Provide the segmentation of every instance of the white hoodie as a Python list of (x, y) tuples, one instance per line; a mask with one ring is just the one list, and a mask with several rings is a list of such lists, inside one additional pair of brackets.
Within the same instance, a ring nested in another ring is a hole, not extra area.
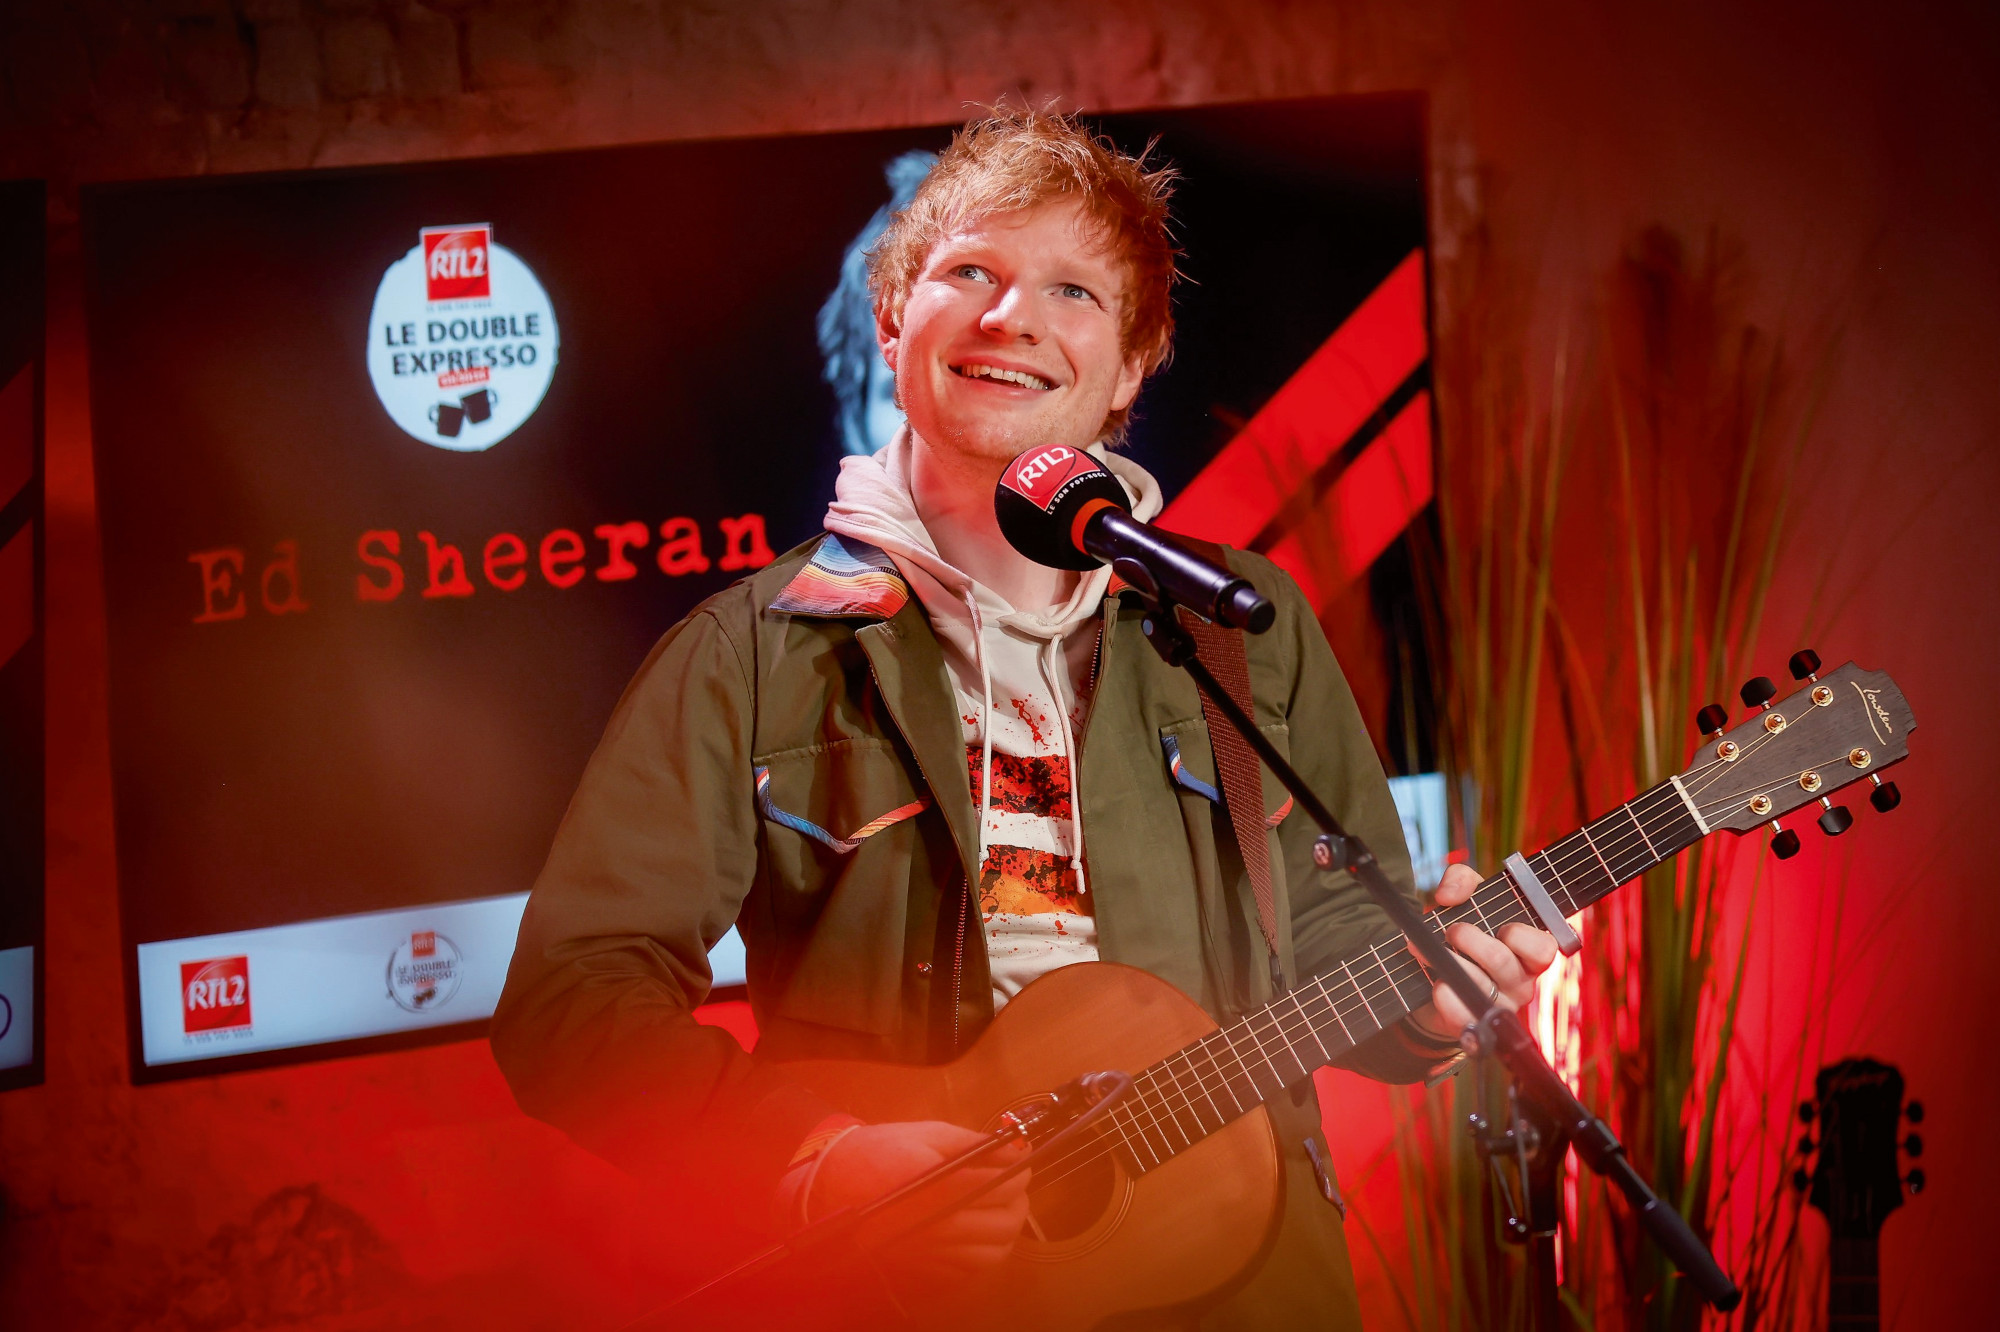
[[(908, 483), (909, 435), (906, 428), (879, 454), (844, 458), (824, 525), (830, 531), (873, 544), (888, 554), (921, 601), (942, 647), (965, 732), (972, 797), (979, 810), (981, 879), (977, 895), (984, 927), (996, 1010), (1033, 979), (1060, 966), (1097, 959), (1096, 933), (1085, 874), (1082, 817), (1074, 799), (1076, 750), (1098, 638), (1097, 614), (1112, 574), (1106, 566), (1080, 576), (1068, 601), (1045, 614), (1019, 610), (942, 559), (916, 510)], [(1142, 522), (1159, 514), (1163, 500), (1155, 479), (1136, 465), (1094, 444), (1088, 451), (1123, 483)]]

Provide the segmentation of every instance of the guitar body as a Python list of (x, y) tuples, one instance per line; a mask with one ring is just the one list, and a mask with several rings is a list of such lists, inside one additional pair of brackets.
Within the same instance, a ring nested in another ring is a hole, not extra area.
[[(1185, 1304), (1216, 1292), (1248, 1269), (1273, 1235), (1281, 1198), (1280, 1162), (1269, 1118), (1260, 1106), (1209, 1136), (1198, 1151), (1176, 1156), (1136, 1177), (1111, 1153), (1061, 1178), (1031, 1184), (1031, 1222), (999, 1280), (1009, 1294), (1001, 1320), (1018, 1324), (1021, 1309), (1034, 1309), (1034, 1326), (1046, 1332), (1088, 1329), (1118, 1314)], [(920, 1066), (827, 1061), (788, 1062), (784, 1072), (835, 1105), (869, 1122), (939, 1119), (979, 1129), (1081, 1074), (1103, 1070), (1140, 1071), (1217, 1029), (1204, 1010), (1171, 985), (1135, 968), (1100, 962), (1068, 966), (1040, 978), (1009, 1002), (974, 1046), (948, 1065)]]

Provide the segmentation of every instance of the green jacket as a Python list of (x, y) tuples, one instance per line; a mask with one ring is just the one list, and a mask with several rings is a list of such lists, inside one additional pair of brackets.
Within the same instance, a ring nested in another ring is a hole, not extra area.
[[(491, 1034), (494, 1051), (523, 1108), (635, 1172), (763, 1203), (798, 1143), (831, 1109), (785, 1078), (782, 1061), (806, 1056), (937, 1062), (970, 1043), (993, 1015), (981, 929), (965, 885), (976, 880), (978, 841), (963, 735), (940, 647), (919, 604), (882, 552), (821, 536), (705, 602), (660, 640), (621, 699), (568, 811), (530, 900)], [(1195, 685), (1145, 644), (1138, 605), (1105, 598), (1095, 692), (1079, 741), (1078, 777), (1101, 956), (1166, 978), (1222, 1021), (1272, 996), (1253, 898), (1221, 806), (1172, 780), (1162, 740), (1173, 739), (1190, 777), (1214, 785), (1213, 758)], [(1347, 825), (1367, 839), (1405, 892), (1411, 877), (1398, 817), (1346, 682), (1309, 608), (1291, 580), (1261, 557), (1230, 551), (1229, 561), (1280, 607), (1274, 628), (1247, 641), (1257, 721)], [(1393, 931), (1356, 882), (1312, 868), (1313, 827), (1296, 812), (1275, 830), (1272, 860), (1283, 969), (1290, 979), (1317, 973)], [(690, 1015), (709, 990), (708, 949), (734, 922), (747, 944), (750, 994), (761, 1036), (755, 1057)], [(1417, 1080), (1430, 1064), (1391, 1032), (1363, 1044), (1343, 1062), (1388, 1080)], [(759, 779), (767, 773), (766, 809), (844, 837), (893, 810), (928, 803), (843, 854), (760, 811)], [(1286, 798), (1266, 773), (1267, 809)]]

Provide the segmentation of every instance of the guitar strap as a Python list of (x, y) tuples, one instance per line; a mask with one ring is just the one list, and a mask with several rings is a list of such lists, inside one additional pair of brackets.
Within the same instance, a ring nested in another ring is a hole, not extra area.
[[(1211, 698), (1202, 691), (1201, 701), (1219, 782), (1237, 847), (1253, 890), (1260, 928), (1267, 944), (1273, 988), (1281, 993), (1286, 989), (1281, 962), (1260, 759)], [(1247, 652), (1243, 631), (1223, 628), (1178, 606), (1175, 611), (1196, 644), (1196, 655), (1240, 709), (1254, 718)], [(1220, 559), (1219, 547), (1213, 557)]]

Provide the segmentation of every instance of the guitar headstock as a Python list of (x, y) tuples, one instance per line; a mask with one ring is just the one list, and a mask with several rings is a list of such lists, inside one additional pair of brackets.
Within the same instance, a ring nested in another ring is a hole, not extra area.
[(1828, 835), (1839, 835), (1853, 822), (1850, 813), (1828, 797), (1848, 785), (1869, 781), (1871, 803), (1884, 813), (1896, 807), (1901, 797), (1893, 782), (1883, 782), (1878, 773), (1908, 756), (1907, 739), (1916, 721), (1897, 684), (1884, 672), (1863, 670), (1851, 662), (1821, 674), (1817, 656), (1807, 650), (1794, 655), (1791, 668), (1803, 686), (1780, 700), (1770, 679), (1761, 676), (1745, 685), (1741, 694), (1752, 715), (1726, 730), (1726, 712), (1714, 705), (1703, 708), (1696, 721), (1707, 737), (1678, 779), (1709, 828), (1746, 832), (1766, 824), (1778, 831), (1772, 847), (1782, 859), (1798, 851), (1798, 836), (1776, 824), (1781, 816), (1814, 803), (1823, 806), (1817, 822)]
[(1822, 1069), (1816, 1079), (1816, 1101), (1800, 1105), (1800, 1120), (1810, 1128), (1817, 1120), (1819, 1135), (1816, 1145), (1809, 1132), (1800, 1142), (1801, 1152), (1818, 1151), (1809, 1177), (1802, 1166), (1794, 1177), (1796, 1186), (1809, 1189), (1808, 1201), (1827, 1217), (1833, 1236), (1840, 1239), (1874, 1239), (1890, 1214), (1901, 1205), (1905, 1184), (1913, 1194), (1925, 1186), (1921, 1168), (1901, 1174), (1898, 1151), (1915, 1158), (1923, 1153), (1922, 1139), (1914, 1132), (1899, 1142), (1901, 1122), (1922, 1123), (1924, 1112), (1920, 1102), (1904, 1103), (1904, 1081), (1898, 1069), (1868, 1058), (1846, 1060)]

